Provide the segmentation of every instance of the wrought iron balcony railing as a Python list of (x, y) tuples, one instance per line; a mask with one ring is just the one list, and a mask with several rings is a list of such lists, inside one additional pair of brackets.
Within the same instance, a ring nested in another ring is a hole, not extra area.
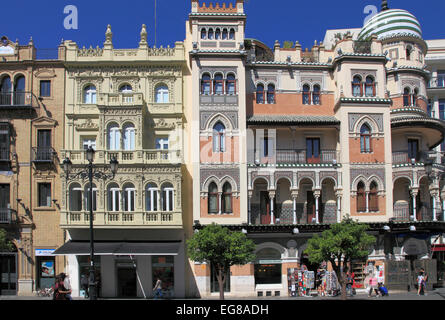
[(35, 107), (39, 107), (38, 100), (36, 96), (31, 92), (0, 92), (0, 108), (21, 107), (28, 107), (32, 108)]
[(32, 149), (32, 161), (34, 162), (38, 162), (42, 163), (47, 162), (53, 162), (56, 154), (55, 150), (51, 147), (35, 147), (33, 148)]
[(11, 161), (10, 154), (11, 154), (9, 148), (0, 148), (0, 162), (9, 162)]

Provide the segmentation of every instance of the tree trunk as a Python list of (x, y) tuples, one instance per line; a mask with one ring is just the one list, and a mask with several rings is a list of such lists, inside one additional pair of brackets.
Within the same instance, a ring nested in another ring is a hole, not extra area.
[(225, 280), (223, 274), (223, 270), (220, 268), (218, 268), (217, 277), (218, 282), (219, 286), (220, 296), (220, 300), (224, 300), (224, 284)]

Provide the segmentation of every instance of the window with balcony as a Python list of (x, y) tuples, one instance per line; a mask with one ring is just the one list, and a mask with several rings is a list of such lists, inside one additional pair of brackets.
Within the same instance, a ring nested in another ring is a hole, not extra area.
[(204, 29), (201, 29), (201, 39), (203, 40), (207, 39), (207, 33), (206, 29), (202, 28)]
[(133, 101), (133, 97), (132, 92), (133, 94), (132, 86), (128, 84), (125, 84), (119, 87), (119, 92), (123, 94), (123, 102), (126, 103), (132, 103)]
[(219, 206), (218, 193), (218, 189), (216, 183), (212, 182), (209, 186), (208, 193), (208, 213), (210, 214), (214, 214), (219, 212)]
[(256, 88), (256, 103), (259, 104), (263, 104), (264, 102), (264, 85), (262, 84), (258, 84)]
[(354, 97), (361, 97), (363, 96), (363, 92), (362, 79), (360, 76), (357, 75), (353, 77), (352, 88), (352, 92)]
[(408, 139), (408, 156), (409, 160), (414, 159), (417, 161), (419, 161), (419, 141), (416, 139)]
[(94, 138), (83, 138), (82, 141), (82, 146), (83, 150), (87, 150), (91, 147), (94, 150), (96, 150), (96, 139)]
[[(84, 206), (85, 204), (84, 210), (90, 211), (90, 190), (91, 190), (89, 185), (88, 183), (85, 187), (84, 192)], [(97, 196), (98, 190), (95, 184), (93, 182), (93, 186), (92, 190), (93, 192), (92, 197), (92, 201), (93, 211), (97, 211)]]
[(161, 86), (157, 86), (155, 90), (156, 103), (169, 103), (169, 91), (167, 86), (165, 85), (159, 85)]
[(226, 182), (223, 186), (223, 193), (222, 198), (223, 196), (222, 203), (222, 209), (223, 213), (231, 213), (233, 212), (232, 201), (232, 187), (230, 183), (228, 182)]
[(158, 195), (159, 191), (157, 185), (151, 183), (147, 185), (145, 194), (146, 206), (146, 210), (147, 212), (151, 212), (158, 211)]
[(123, 138), (124, 150), (126, 151), (130, 151), (135, 150), (135, 128), (133, 124), (126, 124), (124, 128), (124, 140)]
[(214, 32), (212, 28), (211, 27), (208, 31), (208, 38), (209, 40), (213, 40), (214, 38)]
[(374, 97), (376, 96), (376, 92), (375, 81), (373, 77), (369, 76), (367, 78), (366, 76), (365, 89), (365, 93), (366, 97)]
[(370, 127), (366, 124), (363, 124), (360, 130), (360, 143), (361, 153), (368, 153), (372, 152), (371, 147), (371, 131)]
[(11, 105), (12, 103), (12, 89), (11, 80), (9, 76), (3, 76), (3, 77), (0, 82), (0, 105)]
[(51, 183), (38, 183), (38, 206), (41, 207), (51, 207)]
[(225, 127), (221, 122), (217, 122), (213, 128), (213, 152), (217, 153), (221, 152), (225, 152)]
[(441, 87), (441, 88), (445, 87), (445, 71), (438, 71), (437, 80), (437, 87)]
[(108, 193), (107, 191), (108, 197), (108, 211), (115, 212), (120, 211), (121, 194), (120, 189), (116, 183), (112, 183), (108, 188)]
[(20, 75), (15, 79), (14, 90), (14, 105), (24, 105), (25, 103), (25, 87), (26, 85), (24, 76)]
[(0, 161), (10, 161), (10, 137), (9, 124), (4, 124), (0, 123)]
[(96, 104), (96, 93), (97, 95), (96, 87), (93, 85), (89, 85), (85, 87), (83, 91), (83, 103), (86, 104)]
[(11, 218), (10, 217), (10, 185), (8, 184), (0, 184), (0, 223), (9, 223)]
[(51, 81), (49, 80), (41, 80), (40, 83), (40, 96), (43, 97), (51, 97)]
[(52, 160), (53, 152), (51, 140), (51, 130), (46, 129), (44, 130), (38, 130), (37, 133), (37, 146), (35, 160), (38, 161), (50, 161)]
[(82, 211), (82, 189), (80, 185), (76, 183), (71, 185), (69, 191), (69, 195), (70, 211), (77, 212)]
[(233, 95), (237, 94), (236, 93), (236, 78), (234, 74), (229, 74), (227, 75), (226, 84), (226, 94)]
[(366, 198), (365, 185), (363, 182), (359, 182), (357, 186), (357, 212), (366, 212)]
[(161, 200), (162, 206), (162, 210), (167, 212), (175, 210), (174, 209), (174, 189), (172, 184), (170, 183), (165, 183), (162, 187)]
[(123, 189), (123, 199), (124, 211), (129, 212), (134, 212), (135, 210), (135, 198), (136, 190), (133, 184), (129, 183), (131, 184), (126, 184)]
[(307, 163), (311, 164), (312, 163), (320, 163), (320, 138), (307, 138), (306, 141), (307, 162)]
[(270, 104), (275, 104), (275, 85), (271, 84), (269, 84), (267, 88), (267, 103)]
[(120, 145), (121, 138), (120, 129), (118, 125), (116, 124), (110, 124), (108, 128), (108, 149), (114, 151), (120, 150), (121, 148), (121, 143)]

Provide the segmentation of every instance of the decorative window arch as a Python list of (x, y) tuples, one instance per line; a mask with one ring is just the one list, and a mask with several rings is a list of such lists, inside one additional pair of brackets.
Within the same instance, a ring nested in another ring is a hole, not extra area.
[(132, 103), (133, 101), (133, 97), (132, 92), (133, 94), (133, 89), (131, 85), (127, 83), (120, 85), (119, 90), (119, 92), (123, 94), (123, 102), (126, 103)]
[(276, 99), (275, 96), (275, 86), (272, 82), (271, 84), (268, 84), (267, 89), (267, 103), (270, 104), (275, 104)]
[(25, 78), (26, 77), (21, 74), (15, 77), (14, 84), (14, 104), (17, 105), (21, 105), (25, 104), (25, 91), (26, 83)]
[(304, 105), (310, 105), (311, 103), (311, 90), (310, 85), (306, 83), (307, 84), (303, 84), (303, 89), (302, 100)]
[(210, 95), (211, 93), (211, 77), (209, 73), (205, 73), (202, 75), (201, 82), (201, 94), (206, 95)]
[(224, 28), (222, 32), (222, 40), (227, 40), (228, 38), (228, 32), (227, 28)]
[(227, 182), (223, 185), (222, 192), (223, 190), (222, 197), (222, 212), (225, 213), (233, 213), (232, 198), (233, 200), (232, 193), (232, 187), (230, 183), (228, 182)]
[(115, 183), (110, 183), (108, 186), (107, 190), (108, 198), (108, 211), (115, 212), (116, 212), (120, 211), (121, 207), (120, 202), (121, 204), (121, 192), (119, 186)]
[(214, 38), (214, 31), (211, 27), (208, 31), (208, 38), (209, 40), (213, 40)]
[(155, 87), (155, 102), (158, 103), (169, 103), (169, 90), (167, 85), (163, 84), (160, 84)]
[(365, 183), (362, 181), (360, 181), (357, 185), (357, 212), (367, 212), (366, 198)]
[(314, 84), (312, 94), (312, 103), (315, 105), (320, 105), (321, 103), (321, 95), (320, 97), (321, 88), (319, 84)]
[(83, 90), (83, 103), (86, 104), (96, 104), (97, 100), (96, 99), (97, 91), (95, 86), (90, 84), (90, 85), (85, 86)]
[(148, 183), (145, 189), (145, 201), (146, 205), (145, 206), (145, 210), (148, 212), (153, 212), (158, 211), (158, 207), (159, 191), (158, 186), (154, 183)]
[(134, 124), (130, 123), (124, 125), (123, 132), (124, 133), (123, 140), (123, 144), (124, 150), (129, 151), (135, 150), (135, 128)]
[(361, 126), (360, 131), (360, 143), (361, 153), (370, 153), (372, 152), (371, 139), (371, 127), (366, 123), (365, 123)]
[(107, 133), (108, 137), (108, 150), (116, 151), (121, 149), (121, 132), (118, 124), (116, 123), (112, 123), (108, 125)]
[(370, 185), (369, 194), (369, 201), (368, 199), (369, 207), (369, 211), (372, 212), (377, 212), (379, 211), (378, 194), (378, 184), (373, 180)]
[[(84, 191), (84, 200), (85, 210), (90, 210), (90, 186), (88, 182), (85, 186)], [(96, 186), (97, 185), (93, 183), (92, 188), (93, 193), (92, 196), (92, 201), (93, 211), (97, 211), (97, 196), (98, 190)]]
[(207, 38), (207, 30), (204, 28), (202, 28), (201, 31), (201, 38), (202, 40), (206, 40)]
[(1, 78), (0, 83), (0, 105), (11, 105), (12, 92), (12, 86), (10, 77), (7, 75)]
[(356, 75), (353, 77), (352, 86), (352, 93), (354, 97), (362, 97), (363, 95), (363, 89), (362, 78), (360, 75)]
[(222, 95), (224, 92), (224, 79), (223, 74), (218, 72), (214, 75), (213, 86), (213, 93), (215, 94)]
[(376, 95), (376, 91), (375, 80), (373, 76), (368, 76), (366, 77), (365, 86), (365, 93), (366, 97), (375, 97)]
[(210, 214), (214, 214), (219, 212), (219, 199), (218, 201), (219, 196), (217, 184), (215, 182), (211, 182), (209, 185), (208, 190), (208, 213)]
[(221, 38), (221, 32), (220, 28), (216, 28), (215, 33), (215, 40), (220, 40)]
[(135, 210), (136, 190), (136, 189), (132, 183), (126, 183), (123, 188), (123, 197), (124, 211), (127, 212), (134, 212)]
[(172, 184), (170, 183), (164, 183), (161, 188), (161, 197), (162, 211), (164, 211), (169, 212), (174, 210), (174, 188)]
[(264, 84), (260, 83), (256, 85), (256, 103), (259, 104), (263, 104), (265, 100), (265, 95), (264, 90), (265, 92)]
[(235, 29), (231, 28), (229, 34), (229, 39), (231, 40), (235, 40)]
[(74, 183), (70, 185), (69, 190), (69, 202), (70, 206), (69, 207), (70, 211), (77, 212), (83, 211), (82, 210), (82, 189), (79, 183)]
[(213, 130), (213, 152), (217, 153), (220, 152), (225, 152), (225, 133), (226, 127), (219, 121), (214, 125)]
[(226, 84), (225, 88), (226, 90), (226, 94), (233, 95), (237, 94), (236, 93), (236, 76), (232, 73), (228, 73), (226, 79)]

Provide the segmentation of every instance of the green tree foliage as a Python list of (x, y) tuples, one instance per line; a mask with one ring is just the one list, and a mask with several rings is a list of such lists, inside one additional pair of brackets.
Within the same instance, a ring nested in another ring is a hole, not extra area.
[(8, 239), (7, 233), (4, 229), (0, 229), (0, 252), (10, 252), (14, 251), (14, 246), (12, 242)]
[(340, 283), (342, 288), (342, 298), (346, 299), (346, 274), (347, 267), (352, 260), (362, 260), (368, 257), (370, 246), (376, 242), (376, 238), (366, 233), (369, 226), (353, 220), (348, 216), (341, 223), (333, 224), (330, 229), (323, 232), (320, 235), (316, 235), (308, 241), (308, 247), (305, 252), (309, 255), (309, 260), (313, 263), (320, 263), (324, 261), (330, 261)]
[(225, 276), (232, 265), (243, 265), (254, 261), (255, 257), (254, 253), (255, 245), (252, 240), (248, 239), (242, 232), (233, 232), (226, 228), (213, 223), (207, 226), (195, 233), (193, 237), (187, 241), (187, 251), (190, 259), (201, 263), (205, 262), (210, 263), (211, 267), (215, 269), (218, 281), (220, 293), (220, 299), (224, 301), (224, 290)]

